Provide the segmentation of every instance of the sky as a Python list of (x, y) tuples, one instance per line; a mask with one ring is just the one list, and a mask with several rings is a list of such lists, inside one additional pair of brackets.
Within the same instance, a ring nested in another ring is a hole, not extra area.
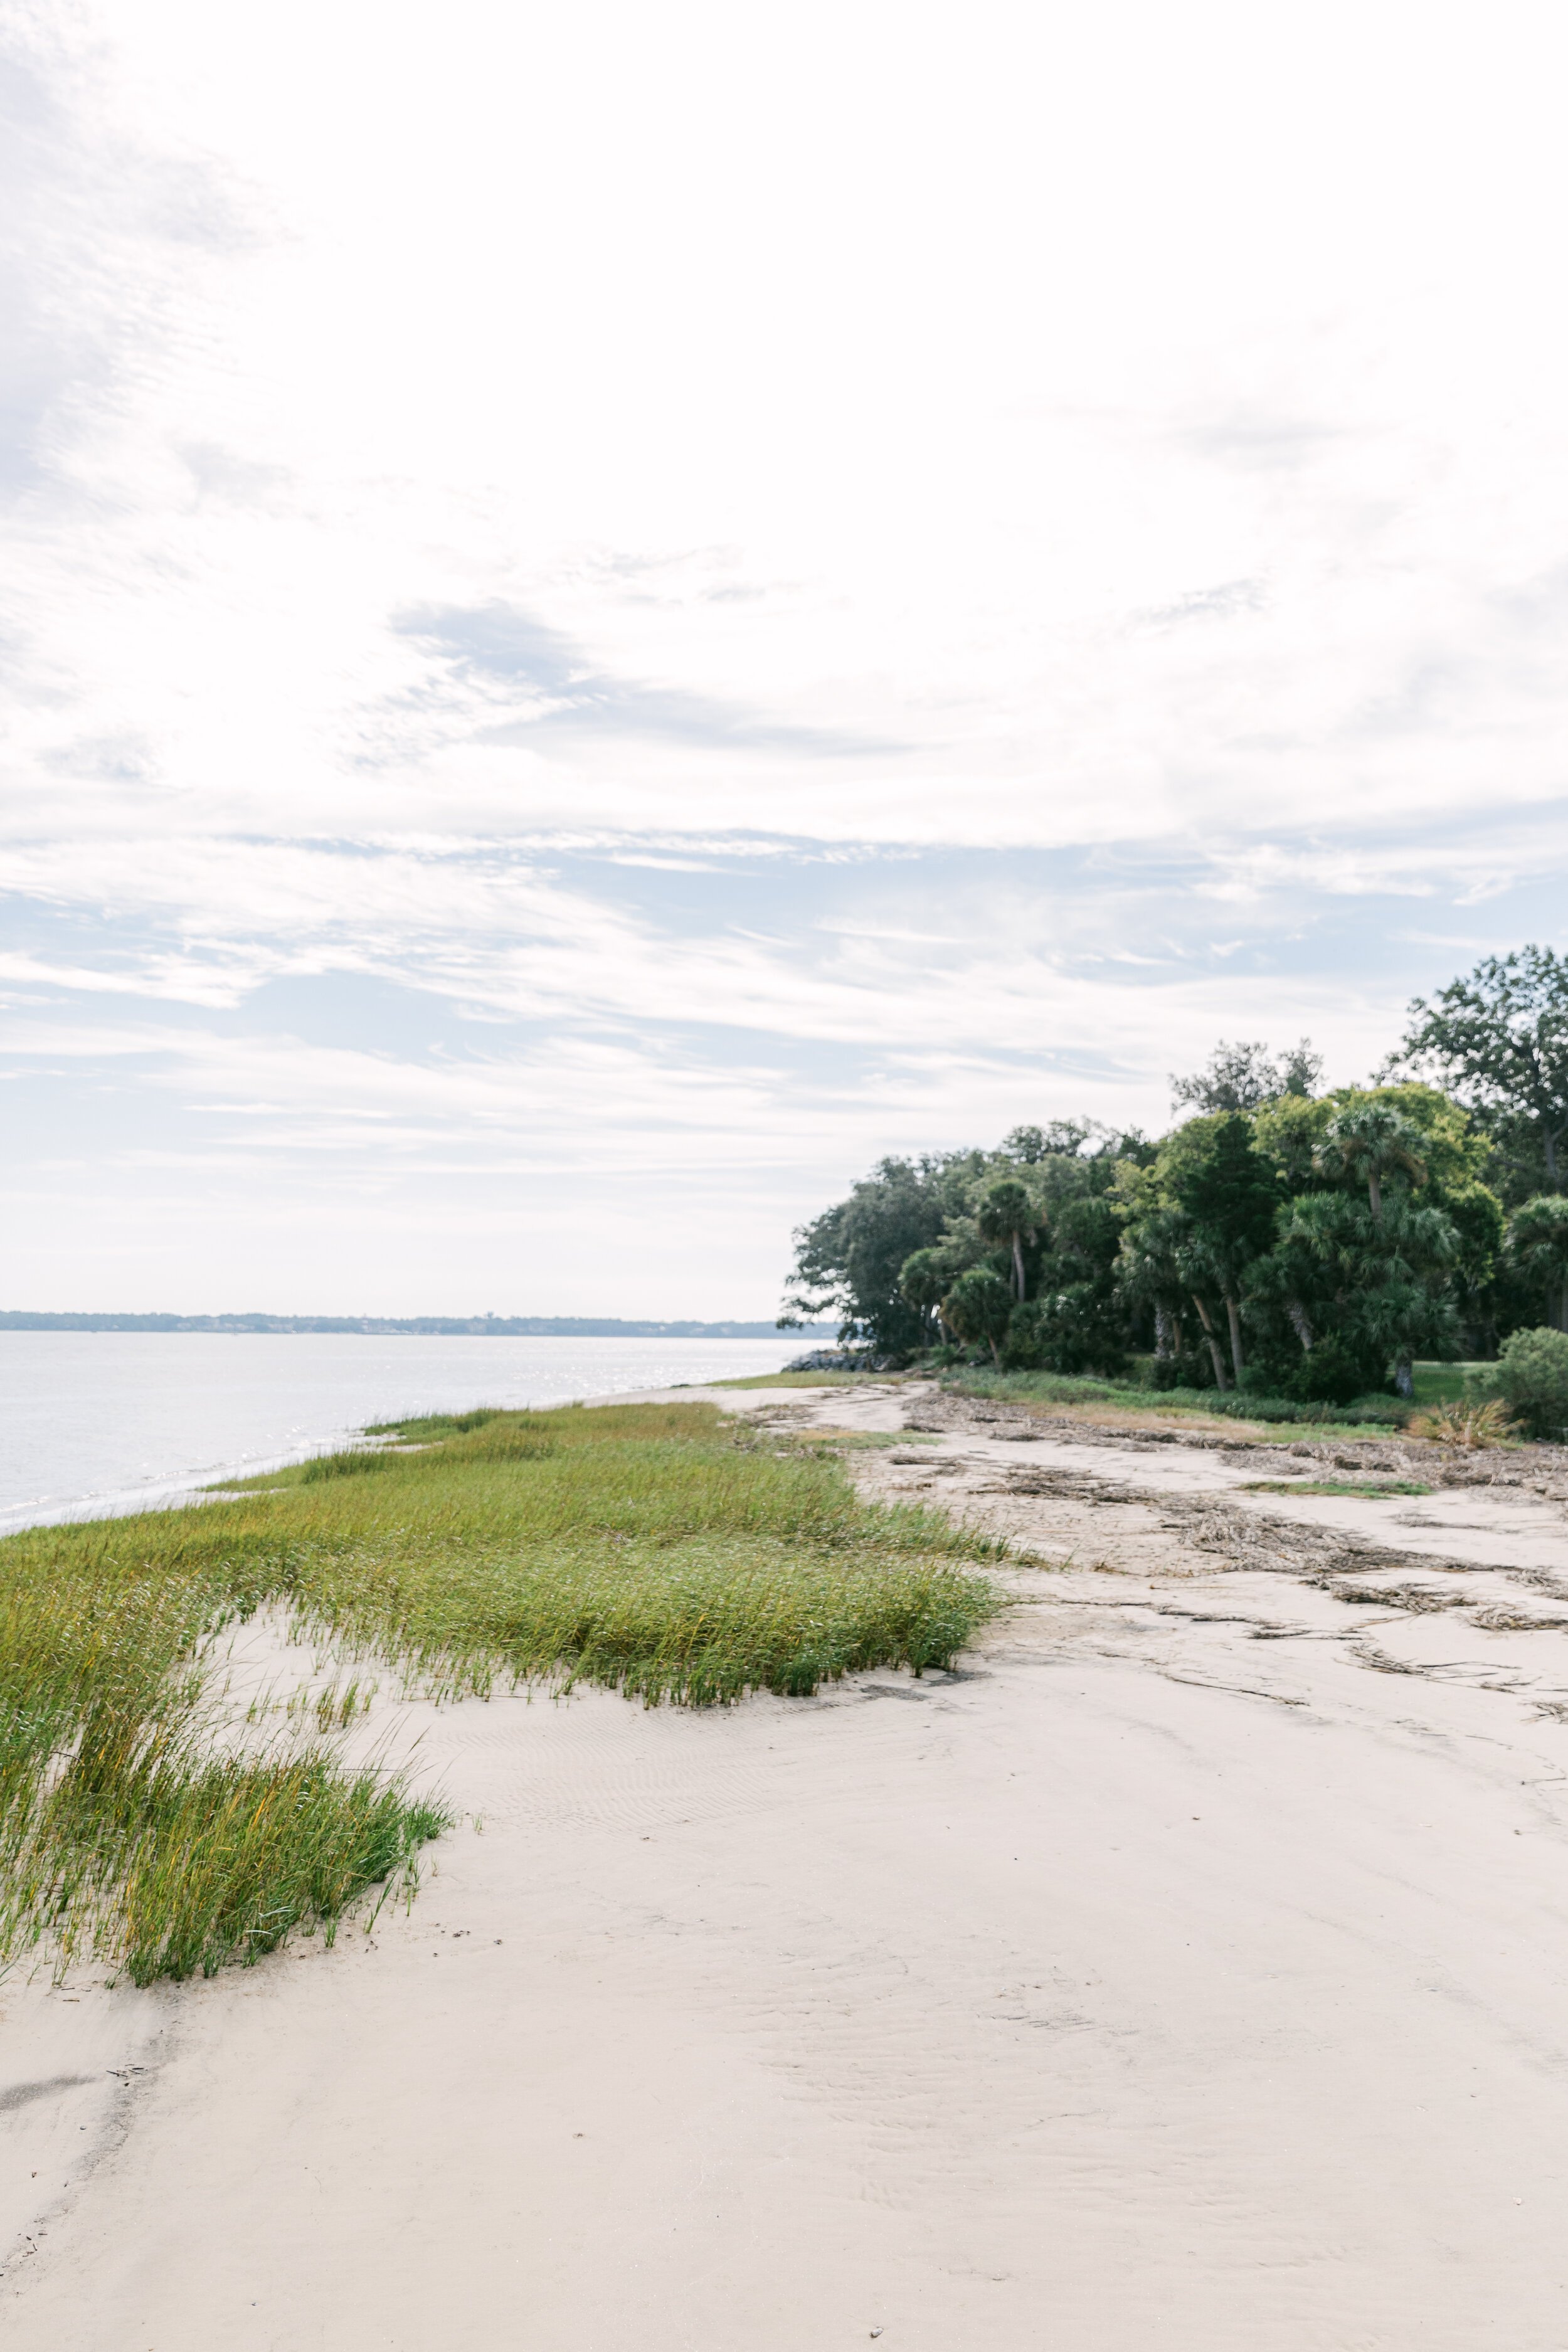
[(1563, 33), (1540, 2), (1263, 9), (1226, 0), (758, 5), (281, 0), (249, 13), (169, 0), (38, 7), (0, 5), (4, 345), (0, 354), (0, 1112), (5, 1130), (3, 1306), (31, 1308), (769, 1316), (800, 1224), (884, 1154), (994, 1143), (1016, 1124), (1073, 1115), (1162, 1129), (1171, 1086), (1221, 1038), (1315, 1039), (1333, 1083), (1365, 1077), (1398, 1040), (1410, 998), (1528, 939), (1564, 945), (1568, 838), (1568, 335), (1560, 314)]

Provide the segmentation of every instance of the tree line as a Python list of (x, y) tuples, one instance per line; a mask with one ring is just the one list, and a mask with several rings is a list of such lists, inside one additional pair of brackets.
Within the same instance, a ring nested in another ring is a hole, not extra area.
[(997, 1148), (884, 1159), (847, 1196), (799, 1230), (785, 1323), (837, 1310), (842, 1335), (896, 1362), (941, 1348), (987, 1354), (999, 1367), (1119, 1377), (1142, 1355), (1155, 1386), (1247, 1387), (1304, 1402), (1340, 1404), (1383, 1389), (1409, 1395), (1415, 1358), (1492, 1358), (1512, 1334), (1542, 1328), (1568, 1334), (1568, 958), (1531, 945), (1484, 962), (1430, 998), (1414, 1000), (1404, 1040), (1368, 1084), (1325, 1089), (1310, 1040), (1275, 1058), (1260, 1043), (1221, 1044), (1202, 1073), (1172, 1080), (1182, 1119), (1162, 1139), (1080, 1120), (1016, 1127)]

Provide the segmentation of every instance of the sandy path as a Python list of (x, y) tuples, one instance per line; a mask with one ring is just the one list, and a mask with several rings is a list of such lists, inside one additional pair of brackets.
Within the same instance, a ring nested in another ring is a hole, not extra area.
[[(1568, 2345), (1568, 1644), (1549, 1585), (1568, 1575), (1568, 1518), (1548, 1496), (1464, 1490), (1468, 1536), (1443, 1494), (1445, 1566), (1410, 1567), (1423, 1502), (1313, 1506), (1240, 1491), (1257, 1459), (1042, 1439), (967, 1419), (928, 1443), (852, 1457), (868, 1487), (947, 1500), (1080, 1566), (1015, 1573), (1023, 1600), (955, 1677), (872, 1676), (812, 1702), (755, 1702), (724, 1714), (647, 1713), (595, 1692), (561, 1706), (510, 1698), (425, 1716), (427, 1756), (471, 1823), (447, 1839), (419, 1903), (361, 1937), (174, 1991), (9, 1995), (0, 2082), (37, 2095), (0, 2111), (0, 2192), (35, 2234), (5, 2270), (5, 2341), (22, 2352), (311, 2352), (326, 2347), (806, 2352), (869, 2341), (926, 2352), (1562, 2352)], [(898, 1429), (909, 1394), (737, 1395), (763, 1414)], [(1520, 1571), (1482, 1557), (1514, 1514)]]

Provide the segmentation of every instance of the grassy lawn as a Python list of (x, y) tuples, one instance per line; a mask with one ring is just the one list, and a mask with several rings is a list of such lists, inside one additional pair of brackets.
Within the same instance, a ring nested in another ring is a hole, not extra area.
[(396, 1777), (348, 1769), (323, 1727), (241, 1738), (216, 1714), (205, 1667), (215, 1637), (267, 1605), (284, 1610), (295, 1633), (342, 1662), (376, 1661), (398, 1670), (409, 1690), (456, 1698), (531, 1679), (594, 1682), (652, 1703), (731, 1701), (752, 1688), (799, 1695), (858, 1667), (947, 1664), (997, 1605), (974, 1560), (1001, 1551), (929, 1511), (862, 1504), (831, 1451), (767, 1439), (696, 1400), (687, 1404), (467, 1414), (389, 1426), (384, 1445), (317, 1458), (198, 1507), (25, 1531), (0, 1545), (0, 1956), (100, 1957), (142, 1982), (257, 1957), (299, 1928), (331, 1925), (374, 1887), (394, 1883), (445, 1819)]
[(1413, 1367), (1416, 1404), (1424, 1406), (1464, 1399), (1468, 1378), (1484, 1368), (1480, 1363), (1463, 1361), (1449, 1363), (1418, 1361)]

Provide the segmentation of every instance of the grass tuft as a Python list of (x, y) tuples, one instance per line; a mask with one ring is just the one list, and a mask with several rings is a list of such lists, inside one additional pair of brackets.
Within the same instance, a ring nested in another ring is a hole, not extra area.
[(1415, 1416), (1410, 1423), (1411, 1436), (1465, 1449), (1489, 1449), (1520, 1442), (1522, 1433), (1501, 1399), (1492, 1399), (1479, 1403), (1447, 1402)]

